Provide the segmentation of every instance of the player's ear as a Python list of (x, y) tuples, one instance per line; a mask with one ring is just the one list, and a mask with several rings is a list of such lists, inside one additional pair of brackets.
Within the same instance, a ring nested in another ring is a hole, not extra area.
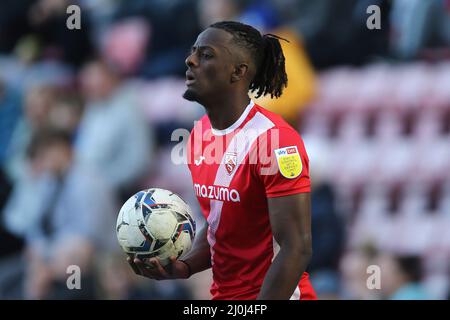
[(235, 66), (234, 70), (231, 76), (231, 82), (236, 82), (241, 80), (246, 77), (247, 74), (249, 69), (247, 63), (242, 63), (235, 65)]

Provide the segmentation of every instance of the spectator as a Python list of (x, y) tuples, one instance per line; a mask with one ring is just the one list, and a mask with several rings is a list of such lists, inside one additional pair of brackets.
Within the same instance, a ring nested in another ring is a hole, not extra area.
[(421, 284), (422, 276), (421, 258), (417, 256), (398, 256), (390, 254), (382, 254), (377, 258), (381, 271), (381, 289), (385, 298), (393, 300), (423, 300), (431, 298)]
[[(138, 93), (131, 87), (126, 85), (112, 67), (104, 62), (97, 60), (89, 63), (82, 69), (80, 77), (83, 95), (86, 102), (85, 111), (82, 118), (76, 143), (76, 156), (83, 163), (97, 170), (100, 175), (105, 178), (110, 185), (121, 192), (129, 193), (125, 189), (132, 188), (134, 184), (148, 168), (151, 157), (152, 134), (137, 104)], [(128, 199), (129, 195), (123, 197)]]
[(423, 49), (427, 47), (442, 45), (440, 37), (441, 29), (441, 22), (444, 18), (445, 14), (444, 5), (444, 1), (434, 0), (427, 1), (413, 0), (394, 0), (390, 18), (392, 21), (392, 27), (391, 48), (393, 55), (401, 59), (409, 59), (416, 58)]
[[(338, 2), (331, 0), (318, 0), (314, 1), (302, 0), (273, 0), (284, 23), (294, 29), (302, 36), (305, 47), (315, 67), (320, 69), (339, 64), (361, 64), (367, 61), (370, 56), (378, 54), (385, 54), (388, 46), (389, 22), (387, 20), (389, 8), (389, 2), (385, 0), (342, 0)], [(366, 21), (369, 16), (366, 12), (367, 7), (374, 4), (381, 8), (381, 30), (369, 30), (366, 26)]]
[(311, 225), (313, 237), (313, 255), (310, 263), (308, 269), (311, 275), (311, 280), (319, 297), (324, 298), (338, 298), (340, 283), (339, 270), (339, 262), (343, 253), (344, 245), (345, 241), (344, 236), (344, 223), (342, 214), (338, 209), (335, 190), (328, 180), (326, 171), (329, 158), (326, 147), (319, 139), (315, 140), (306, 135), (304, 139), (307, 148), (311, 166), (310, 173), (312, 179), (311, 210)]
[(20, 253), (23, 247), (23, 237), (15, 235), (8, 231), (5, 227), (1, 221), (3, 221), (3, 215), (2, 213), (10, 194), (12, 190), (12, 185), (0, 167), (0, 259), (19, 253)]
[[(16, 91), (9, 88), (0, 79), (0, 222), (2, 218), (1, 212), (7, 201), (12, 189), (12, 184), (5, 172), (3, 168), (7, 157), (7, 151), (11, 142), (13, 132), (21, 116), (21, 103), (20, 96)], [(9, 256), (18, 252), (22, 249), (23, 243), (23, 239), (12, 234), (5, 229), (2, 223), (0, 223), (0, 257), (4, 257)]]
[(54, 100), (56, 95), (56, 91), (55, 87), (48, 85), (35, 85), (28, 90), (25, 95), (24, 110), (24, 115), (14, 129), (6, 156), (5, 170), (13, 182), (17, 180), (24, 171), (25, 163), (25, 155), (27, 146), (34, 132), (44, 128), (48, 125), (48, 115), (50, 107)]
[(340, 289), (340, 297), (344, 299), (367, 300), (380, 299), (379, 290), (372, 290), (368, 288), (367, 283), (369, 275), (367, 271), (369, 266), (376, 263), (375, 259), (377, 254), (377, 249), (372, 242), (367, 242), (360, 246), (352, 248), (343, 255), (340, 261), (340, 271), (342, 279)]
[(81, 27), (75, 31), (68, 29), (66, 24), (69, 16), (66, 11), (69, 6), (73, 4), (80, 5), (77, 1), (59, 0), (39, 0), (34, 2), (28, 10), (28, 20), (31, 27), (31, 31), (37, 38), (42, 47), (41, 54), (41, 58), (58, 59), (74, 66), (80, 66), (92, 53), (92, 46), (90, 36), (90, 29), (89, 18), (87, 17), (88, 11), (82, 11), (82, 18), (80, 17)]
[(63, 91), (58, 94), (54, 102), (50, 107), (48, 115), (49, 126), (53, 128), (62, 130), (67, 132), (74, 136), (76, 136), (81, 118), (83, 113), (83, 102), (81, 98), (77, 92)]
[(149, 25), (144, 19), (138, 18), (129, 18), (111, 26), (104, 38), (104, 44), (102, 50), (102, 54), (108, 61), (112, 63), (120, 69), (121, 74), (128, 75), (136, 74), (141, 67), (145, 56), (145, 52), (151, 33)]
[(323, 183), (315, 186), (312, 191), (311, 205), (312, 207), (312, 230), (314, 238), (313, 247), (314, 254), (308, 268), (311, 274), (311, 278), (318, 295), (333, 295), (337, 296), (339, 292), (339, 276), (338, 267), (344, 246), (344, 224), (337, 210), (334, 190), (331, 185)]
[(151, 38), (147, 48), (146, 59), (141, 68), (140, 76), (150, 79), (154, 79), (163, 76), (184, 76), (185, 72), (185, 66), (184, 62), (186, 55), (195, 39), (199, 31), (198, 22), (195, 5), (198, 0), (175, 0), (171, 1), (151, 0), (136, 0), (132, 1), (122, 1), (117, 10), (116, 20), (132, 17), (143, 17), (149, 22), (151, 30)]
[(235, 0), (228, 1), (226, 0), (219, 0), (213, 1), (203, 0), (199, 0), (197, 6), (199, 14), (199, 21), (202, 28), (205, 28), (214, 23), (220, 21), (229, 20), (233, 20), (237, 19), (240, 15), (244, 8), (243, 1)]
[(7, 87), (7, 86), (0, 78), (0, 167), (2, 167), (6, 158), (6, 153), (11, 142), (13, 132), (16, 126), (19, 121), (21, 114), (21, 101), (19, 93), (12, 89)]
[[(60, 298), (94, 298), (93, 266), (96, 256), (93, 252), (105, 252), (113, 247), (114, 235), (114, 215), (117, 209), (109, 187), (94, 172), (74, 161), (70, 135), (60, 131), (46, 130), (34, 134), (29, 149), (30, 164), (32, 173), (16, 185), (5, 210), (5, 223), (10, 232), (26, 237), (26, 262), (17, 262), (16, 266), (25, 264), (25, 297), (33, 299)], [(79, 266), (83, 273), (83, 286), (81, 290), (68, 290), (66, 286), (67, 268), (70, 264)]]

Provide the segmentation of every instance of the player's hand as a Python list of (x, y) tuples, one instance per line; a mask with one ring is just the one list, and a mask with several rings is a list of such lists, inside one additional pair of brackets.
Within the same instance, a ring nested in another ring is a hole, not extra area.
[(148, 259), (144, 263), (144, 261), (136, 257), (129, 256), (127, 260), (134, 272), (138, 275), (157, 280), (178, 279), (184, 279), (189, 277), (189, 270), (187, 265), (183, 262), (177, 260), (175, 256), (170, 258), (170, 263), (164, 268), (157, 257)]

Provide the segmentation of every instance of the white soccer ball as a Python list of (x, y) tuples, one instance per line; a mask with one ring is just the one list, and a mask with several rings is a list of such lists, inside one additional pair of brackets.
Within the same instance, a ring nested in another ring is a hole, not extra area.
[(127, 254), (131, 254), (139, 258), (144, 259), (155, 257), (159, 258), (163, 266), (169, 264), (171, 255), (178, 258), (190, 250), (195, 236), (196, 226), (190, 207), (176, 194), (168, 190), (156, 188), (151, 189), (140, 191), (127, 200), (120, 210), (117, 220), (116, 228), (116, 232), (119, 243), (122, 248)]

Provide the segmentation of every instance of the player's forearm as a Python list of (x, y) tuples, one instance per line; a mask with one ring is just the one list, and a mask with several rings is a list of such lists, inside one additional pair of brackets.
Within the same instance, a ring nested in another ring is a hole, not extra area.
[(260, 292), (257, 299), (264, 300), (288, 300), (292, 295), (299, 282), (302, 275), (305, 271), (308, 264), (311, 258), (311, 250), (307, 249), (290, 248), (281, 248), (268, 271), (265, 278)]
[(182, 260), (186, 262), (189, 266), (191, 270), (191, 275), (205, 270), (211, 268), (211, 255), (210, 248), (209, 244), (207, 240), (207, 232), (208, 226), (206, 223), (203, 228), (198, 234), (194, 241), (193, 247), (190, 252)]

